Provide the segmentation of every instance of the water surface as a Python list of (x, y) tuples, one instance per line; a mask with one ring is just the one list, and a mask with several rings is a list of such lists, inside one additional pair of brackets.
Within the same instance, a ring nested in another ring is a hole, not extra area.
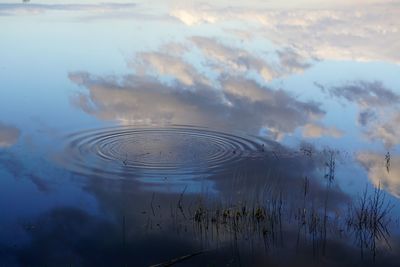
[(400, 187), (400, 133), (399, 2), (395, 1), (337, 1), (333, 3), (315, 0), (268, 2), (212, 1), (112, 1), (67, 1), (32, 0), (19, 2), (1, 1), (0, 9), (0, 265), (11, 266), (277, 266), (397, 266), (400, 255), (399, 207)]

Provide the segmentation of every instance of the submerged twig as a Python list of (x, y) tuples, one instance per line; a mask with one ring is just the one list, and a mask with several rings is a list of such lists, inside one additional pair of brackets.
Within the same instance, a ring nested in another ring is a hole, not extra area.
[(186, 185), (180, 196), (179, 200), (178, 201), (178, 207), (184, 218), (186, 219), (186, 217), (183, 209), (182, 202), (183, 196), (187, 188), (187, 185)]
[(148, 267), (166, 267), (171, 266), (175, 264), (191, 258), (198, 255), (205, 253), (207, 251), (201, 251), (186, 255), (176, 258), (169, 260), (169, 261), (158, 264), (152, 265)]

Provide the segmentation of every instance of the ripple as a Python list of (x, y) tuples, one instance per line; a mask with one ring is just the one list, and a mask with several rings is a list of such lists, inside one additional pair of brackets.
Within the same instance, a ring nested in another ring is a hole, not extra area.
[(233, 166), (245, 157), (254, 155), (263, 148), (259, 141), (241, 136), (202, 128), (174, 126), (161, 128), (147, 127), (121, 127), (92, 130), (75, 133), (67, 136), (65, 147), (61, 160), (62, 164), (68, 169), (80, 174), (93, 175), (109, 178), (128, 178), (156, 176), (160, 177), (189, 175), (193, 176), (213, 174)]

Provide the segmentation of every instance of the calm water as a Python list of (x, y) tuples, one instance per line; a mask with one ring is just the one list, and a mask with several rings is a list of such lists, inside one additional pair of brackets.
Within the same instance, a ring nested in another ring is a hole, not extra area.
[(19, 1), (0, 0), (0, 266), (398, 266), (400, 255), (400, 1), (383, 0), (355, 1), (330, 1), (310, 0), (267, 2), (263, 1), (147, 1), (43, 0)]

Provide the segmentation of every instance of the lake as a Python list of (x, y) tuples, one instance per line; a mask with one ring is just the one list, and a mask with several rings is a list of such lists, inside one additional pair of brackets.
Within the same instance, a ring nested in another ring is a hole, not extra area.
[(296, 1), (191, 1), (65, 0), (59, 1), (41, 0), (19, 1), (1, 0), (0, 5), (0, 266), (398, 266), (400, 255), (400, 2), (391, 0), (345, 1), (300, 0)]

